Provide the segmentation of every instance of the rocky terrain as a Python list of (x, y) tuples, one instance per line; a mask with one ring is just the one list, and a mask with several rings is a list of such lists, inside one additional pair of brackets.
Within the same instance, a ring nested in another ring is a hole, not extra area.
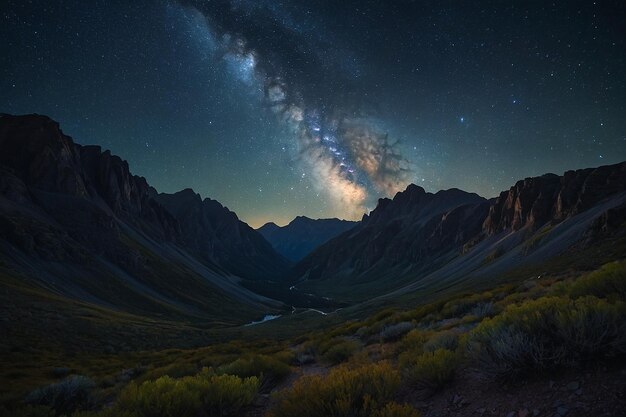
[[(453, 189), (432, 194), (415, 185), (411, 185), (391, 199), (380, 199), (376, 208), (353, 229), (315, 250), (292, 268), (291, 278), (298, 286), (320, 294), (330, 287), (329, 296), (354, 297), (354, 290), (362, 286), (362, 294), (356, 298), (366, 299), (371, 292), (384, 293), (393, 290), (395, 295), (438, 284), (450, 285), (456, 280), (472, 278), (476, 281), (509, 271), (522, 265), (538, 265), (576, 246), (583, 245), (621, 231), (620, 227), (626, 219), (626, 163), (567, 172), (560, 176), (550, 174), (522, 180), (496, 198), (487, 200), (476, 195)], [(325, 285), (324, 281), (332, 281), (332, 285)]]
[(238, 285), (232, 277), (252, 279), (263, 278), (283, 272), (288, 264), (260, 235), (215, 201), (203, 200), (189, 190), (173, 195), (159, 195), (144, 178), (132, 175), (126, 162), (97, 146), (80, 146), (63, 133), (55, 121), (40, 115), (14, 116), (3, 115), (0, 120), (0, 241), (3, 275), (18, 277), (50, 293), (100, 306), (142, 315), (200, 319), (225, 317), (232, 322), (245, 321), (279, 305)]

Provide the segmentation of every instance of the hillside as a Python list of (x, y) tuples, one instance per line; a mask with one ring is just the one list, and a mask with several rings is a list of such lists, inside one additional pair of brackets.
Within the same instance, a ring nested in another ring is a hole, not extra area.
[[(85, 321), (83, 310), (96, 317), (103, 315), (129, 315), (139, 320), (154, 320), (211, 323), (215, 326), (242, 324), (280, 307), (280, 303), (258, 295), (238, 285), (239, 278), (255, 279), (283, 272), (288, 264), (260, 235), (215, 201), (194, 199), (202, 209), (198, 214), (174, 209), (175, 204), (187, 205), (187, 191), (173, 196), (160, 195), (141, 177), (132, 175), (126, 162), (97, 146), (80, 146), (61, 131), (57, 123), (44, 116), (4, 116), (0, 118), (0, 275), (5, 290), (2, 295), (12, 324), (5, 334), (31, 329), (35, 334), (39, 324), (23, 313), (33, 303), (40, 306), (42, 315), (54, 315), (63, 309), (68, 325), (57, 330), (62, 334), (70, 333), (73, 326)], [(195, 229), (203, 233), (196, 241), (188, 231)], [(4, 338), (4, 343), (11, 343), (12, 338)]]
[(344, 301), (370, 300), (374, 294), (391, 298), (418, 291), (433, 293), (442, 289), (463, 285), (477, 285), (522, 267), (527, 268), (543, 264), (566, 253), (602, 242), (607, 238), (623, 232), (623, 225), (626, 220), (626, 162), (614, 165), (566, 172), (561, 176), (551, 174), (519, 181), (507, 191), (502, 192), (498, 198), (486, 200), (476, 195), (453, 189), (432, 194), (413, 184), (392, 199), (381, 199), (377, 207), (357, 227), (320, 247), (294, 266), (291, 273), (292, 282), (301, 290)]

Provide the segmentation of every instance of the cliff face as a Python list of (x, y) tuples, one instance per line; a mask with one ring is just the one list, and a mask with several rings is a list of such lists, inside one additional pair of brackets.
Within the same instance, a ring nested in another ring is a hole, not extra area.
[[(82, 146), (74, 143), (71, 138), (62, 133), (57, 123), (46, 117), (33, 115), (16, 117), (4, 116), (0, 125), (0, 163), (3, 167), (6, 186), (2, 193), (8, 198), (33, 202), (46, 206), (53, 202), (54, 198), (46, 199), (42, 193), (49, 193), (91, 201), (104, 211), (103, 215), (116, 216), (138, 226), (155, 238), (175, 240), (180, 231), (173, 216), (153, 200), (154, 190), (150, 188), (145, 179), (131, 174), (127, 163), (108, 151), (102, 153), (100, 146)], [(77, 209), (75, 215), (80, 216)]]
[[(413, 184), (392, 199), (381, 199), (376, 207), (358, 226), (321, 246), (295, 266), (291, 278), (309, 291), (335, 291), (341, 295), (350, 297), (350, 288), (363, 285), (381, 292), (426, 276), (433, 276), (431, 286), (438, 280), (477, 276), (497, 258), (502, 256), (503, 260), (498, 266), (501, 273), (524, 262), (525, 257), (532, 256), (529, 262), (541, 262), (585, 240), (613, 234), (626, 219), (624, 199), (626, 195), (626, 162), (615, 165), (567, 172), (562, 176), (551, 174), (522, 180), (496, 198), (489, 200), (455, 189), (432, 194)], [(541, 243), (552, 240), (552, 245), (541, 250), (537, 250)], [(568, 223), (566, 227), (542, 229), (546, 225), (555, 226), (561, 223)], [(436, 276), (436, 271), (449, 264), (446, 272)], [(592, 210), (594, 217), (576, 217)]]
[[(125, 161), (98, 146), (81, 146), (61, 131), (58, 124), (47, 117), (38, 115), (18, 116), (2, 115), (0, 120), (0, 266), (7, 265), (15, 272), (22, 274), (61, 294), (129, 311), (180, 316), (213, 317), (225, 314), (230, 308), (217, 308), (223, 301), (236, 305), (235, 299), (254, 304), (263, 299), (231, 282), (227, 277), (232, 275), (252, 279), (280, 273), (288, 265), (258, 233), (237, 219), (236, 215), (213, 200), (197, 201), (197, 214), (175, 210), (188, 204), (187, 191), (173, 196), (169, 209), (161, 203), (157, 192), (141, 177), (133, 175)], [(249, 307), (241, 307), (240, 311), (249, 313)]]
[(548, 174), (540, 177), (530, 178), (519, 181), (507, 191), (502, 192), (490, 208), (489, 213), (483, 224), (483, 229), (488, 236), (507, 230), (518, 230), (526, 226), (537, 228), (549, 222), (557, 222), (586, 210), (609, 196), (626, 190), (626, 162), (616, 165), (565, 172), (563, 176)]

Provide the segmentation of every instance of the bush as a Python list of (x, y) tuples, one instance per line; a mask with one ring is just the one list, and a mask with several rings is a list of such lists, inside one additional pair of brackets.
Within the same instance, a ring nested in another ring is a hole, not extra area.
[(217, 416), (237, 416), (241, 408), (251, 403), (258, 392), (259, 382), (256, 377), (242, 378), (231, 375), (216, 375), (205, 368), (199, 375), (175, 379), (165, 376), (153, 381), (147, 381), (139, 385), (132, 381), (121, 393), (117, 403), (117, 408), (138, 417), (182, 417), (202, 415)]
[(615, 262), (603, 265), (600, 269), (580, 278), (573, 283), (570, 289), (570, 293), (572, 297), (576, 298), (588, 295), (592, 295), (602, 298), (613, 298), (621, 300), (626, 300), (626, 262)]
[(483, 321), (470, 335), (469, 346), (482, 371), (488, 374), (499, 377), (515, 376), (612, 356), (626, 354), (626, 309), (624, 303), (611, 304), (595, 297), (584, 297), (573, 301), (565, 297), (545, 297), (510, 306), (502, 313), (494, 318)]
[(487, 302), (483, 303), (480, 303), (473, 307), (469, 313), (471, 315), (479, 319), (492, 316), (494, 313), (494, 304), (491, 302)]
[(435, 335), (422, 345), (425, 352), (433, 352), (440, 349), (446, 349), (450, 351), (454, 351), (458, 346), (458, 335), (450, 331), (443, 331)]
[(409, 322), (402, 322), (395, 324), (386, 326), (381, 330), (380, 335), (381, 340), (384, 342), (394, 341), (399, 339), (413, 329), (414, 327), (413, 323)]
[(85, 407), (91, 405), (91, 394), (95, 384), (90, 378), (80, 375), (73, 375), (57, 383), (51, 384), (37, 389), (28, 394), (25, 400), (27, 403), (35, 405), (43, 405), (51, 407), (58, 414), (69, 414), (81, 407)]
[(394, 402), (390, 402), (383, 408), (373, 413), (373, 417), (421, 417), (421, 413), (420, 413), (412, 407), (408, 405), (401, 405)]
[(218, 368), (217, 373), (235, 375), (241, 377), (250, 377), (254, 376), (258, 377), (261, 382), (262, 390), (267, 390), (282, 380), (291, 373), (291, 368), (285, 363), (270, 356), (264, 355), (254, 355), (249, 357), (240, 358), (229, 364)]
[(424, 394), (431, 394), (440, 389), (453, 379), (458, 363), (458, 358), (455, 353), (445, 349), (439, 349), (432, 352), (427, 352), (412, 358), (408, 357), (404, 357), (401, 364), (408, 383), (414, 386)]
[(423, 351), (423, 346), (429, 339), (431, 333), (427, 332), (417, 329), (413, 329), (405, 335), (402, 339), (399, 344), (399, 351), (411, 352), (415, 352), (420, 353)]
[(324, 352), (323, 357), (326, 361), (334, 365), (341, 363), (351, 358), (357, 351), (361, 349), (361, 344), (354, 340), (346, 339), (334, 344), (330, 347)]
[(277, 394), (275, 407), (269, 412), (268, 417), (317, 417), (322, 416), (345, 417), (369, 417), (382, 408), (390, 401), (400, 384), (400, 378), (398, 372), (392, 369), (390, 365), (385, 362), (352, 369), (342, 366), (335, 368), (326, 376), (315, 375), (302, 377), (292, 387)]

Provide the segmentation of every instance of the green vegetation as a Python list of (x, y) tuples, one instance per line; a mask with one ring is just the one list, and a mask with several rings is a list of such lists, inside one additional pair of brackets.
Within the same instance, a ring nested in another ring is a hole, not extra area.
[(84, 376), (78, 375), (73, 375), (59, 382), (41, 387), (36, 389), (27, 395), (25, 401), (30, 404), (47, 406), (53, 409), (60, 414), (67, 414), (71, 413), (79, 408), (86, 408), (90, 406), (92, 401), (91, 395), (96, 384), (90, 379)]
[(500, 315), (484, 321), (471, 333), (470, 344), (475, 343), (473, 351), (482, 371), (497, 376), (505, 377), (546, 370), (588, 360), (596, 360), (626, 353), (626, 305), (622, 302), (611, 304), (604, 300), (589, 296), (574, 300), (564, 297), (545, 297), (510, 306)]
[(269, 417), (315, 417), (324, 416), (347, 417), (363, 417), (374, 416), (391, 401), (400, 384), (400, 374), (387, 363), (381, 363), (350, 369), (344, 365), (334, 369), (326, 376), (314, 376), (304, 377), (297, 381), (290, 389), (280, 392), (276, 395), (277, 405), (269, 412)]
[(593, 295), (597, 297), (626, 300), (626, 261), (607, 263), (599, 269), (579, 279), (571, 285), (570, 293), (574, 298), (586, 295)]
[(281, 381), (291, 373), (291, 368), (286, 362), (290, 360), (291, 356), (282, 357), (283, 361), (277, 359), (278, 355), (274, 356), (262, 355), (252, 355), (239, 358), (228, 364), (221, 366), (217, 369), (218, 373), (234, 375), (241, 377), (257, 377), (261, 382), (262, 391), (267, 391)]
[(338, 364), (346, 361), (352, 357), (356, 352), (360, 350), (361, 346), (356, 340), (346, 339), (338, 342), (334, 344), (325, 351), (322, 356), (325, 361), (333, 365), (337, 365)]
[(408, 382), (424, 394), (431, 394), (442, 388), (453, 379), (458, 363), (458, 356), (453, 352), (446, 349), (438, 349), (431, 352), (426, 352), (415, 357), (408, 356), (404, 356), (401, 364), (406, 376)]
[[(0, 412), (8, 415), (57, 416), (66, 414), (75, 417), (211, 416), (246, 415), (253, 410), (252, 404), (261, 404), (270, 417), (331, 415), (335, 416), (416, 417), (420, 414), (410, 406), (400, 404), (406, 392), (427, 396), (444, 389), (458, 374), (479, 369), (488, 378), (506, 378), (513, 383), (556, 370), (590, 363), (623, 364), (626, 357), (626, 262), (609, 263), (591, 272), (537, 276), (475, 293), (465, 293), (404, 310), (387, 308), (366, 318), (357, 317), (284, 340), (253, 338), (216, 343), (208, 347), (95, 355), (54, 357), (43, 355), (37, 364), (6, 359), (1, 375), (3, 386), (12, 388), (11, 394), (0, 398), (9, 408)], [(7, 358), (29, 358), (33, 351), (7, 351)], [(266, 393), (271, 393), (273, 400), (267, 403)]]
[(205, 368), (198, 375), (176, 379), (166, 376), (139, 384), (132, 382), (120, 393), (115, 409), (137, 417), (188, 417), (204, 415), (215, 416), (237, 416), (242, 407), (249, 405), (253, 400), (258, 391), (259, 381), (256, 377), (242, 378), (230, 375), (216, 375), (210, 370)]

